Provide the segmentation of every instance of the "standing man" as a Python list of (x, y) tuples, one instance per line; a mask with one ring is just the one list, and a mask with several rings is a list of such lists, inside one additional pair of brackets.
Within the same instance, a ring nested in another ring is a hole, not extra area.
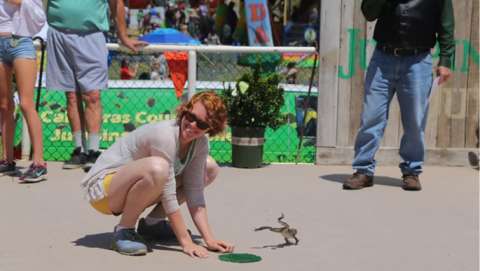
[(362, 0), (361, 10), (368, 21), (377, 20), (374, 33), (374, 38), (377, 44), (369, 65), (365, 80), (365, 94), (360, 128), (357, 135), (355, 145), (355, 156), (352, 165), (355, 173), (343, 183), (343, 189), (359, 189), (373, 185), (373, 178), (376, 163), (374, 156), (380, 144), (388, 118), (389, 107), (392, 97), (396, 93), (399, 101), (404, 134), (401, 140), (399, 153), (403, 161), (399, 166), (403, 175), (403, 189), (416, 191), (421, 190), (419, 178), (424, 160), (424, 133), (433, 79), (432, 68), (432, 60), (430, 51), (438, 40), (440, 48), (440, 58), (436, 72), (440, 84), (444, 83), (451, 75), (451, 58), (454, 53), (454, 21), (452, 0)]
[[(118, 36), (123, 45), (135, 52), (146, 43), (128, 38), (126, 31), (124, 1), (121, 0), (99, 0), (85, 0), (81, 1), (59, 0), (49, 0), (47, 7), (47, 20), (49, 25), (47, 53), (48, 57), (46, 89), (65, 91), (67, 100), (67, 112), (73, 136), (75, 147), (70, 159), (64, 163), (63, 169), (71, 169), (81, 167), (85, 165), (93, 164), (99, 155), (100, 131), (102, 120), (102, 109), (100, 99), (100, 89), (107, 89), (108, 75), (107, 57), (108, 53), (104, 33), (109, 30), (109, 10), (116, 23)], [(77, 105), (76, 91), (80, 91), (86, 104), (85, 113), (86, 128), (88, 132), (88, 146), (83, 146), (80, 117)]]

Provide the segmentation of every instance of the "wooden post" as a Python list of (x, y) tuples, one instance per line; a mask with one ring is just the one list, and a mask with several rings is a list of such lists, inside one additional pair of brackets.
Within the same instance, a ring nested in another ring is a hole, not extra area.
[(340, 49), (340, 18), (339, 14), (341, 9), (341, 1), (324, 1), (321, 6), (320, 29), (319, 33), (320, 39), (320, 44), (319, 48), (320, 52), (318, 108), (317, 146), (326, 147), (336, 147), (338, 87), (338, 60)]

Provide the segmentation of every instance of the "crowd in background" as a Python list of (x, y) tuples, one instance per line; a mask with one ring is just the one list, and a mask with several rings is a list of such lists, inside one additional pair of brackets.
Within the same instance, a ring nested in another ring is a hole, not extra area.
[[(125, 20), (129, 35), (134, 36), (146, 35), (159, 28), (170, 28), (175, 29), (206, 45), (248, 45), (247, 28), (243, 1), (227, 0), (192, 0), (188, 1), (158, 0), (151, 2), (142, 9), (125, 7)], [(319, 6), (313, 1), (298, 1), (297, 5), (292, 5), (291, 10), (285, 19), (284, 0), (269, 0), (268, 5), (274, 46), (299, 46), (312, 45), (306, 41), (308, 34), (313, 33), (314, 39), (318, 39), (319, 19)], [(168, 78), (168, 66), (162, 53), (151, 56), (149, 72), (137, 72), (136, 64), (129, 65), (127, 60), (136, 61), (125, 56), (118, 60), (121, 64), (119, 69), (120, 79), (139, 79), (162, 80)], [(289, 74), (289, 83), (294, 83), (297, 70), (293, 63), (284, 71)], [(110, 42), (117, 42), (113, 28), (108, 37)]]
[[(243, 1), (225, 0), (202, 0), (178, 1), (160, 0), (152, 2), (142, 9), (136, 9), (125, 7), (125, 16), (126, 24), (130, 34), (136, 36), (145, 35), (158, 28), (174, 28), (205, 44), (242, 45), (248, 45), (247, 28)], [(309, 28), (318, 33), (319, 17), (319, 10), (314, 1), (299, 1), (299, 5), (293, 6), (286, 21), (284, 17), (284, 0), (269, 0), (268, 3), (274, 46), (305, 45), (304, 35)], [(115, 32), (110, 30), (109, 40), (115, 42)]]

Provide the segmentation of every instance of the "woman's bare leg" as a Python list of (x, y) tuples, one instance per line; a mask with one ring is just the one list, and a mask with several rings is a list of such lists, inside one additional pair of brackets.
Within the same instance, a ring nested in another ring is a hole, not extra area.
[(14, 160), (13, 149), (14, 130), (15, 126), (13, 113), (14, 111), (14, 105), (12, 95), (11, 85), (12, 75), (11, 67), (7, 65), (0, 62), (0, 104), (1, 126), (2, 135), (3, 155), (2, 159), (12, 162)]
[[(207, 157), (207, 158), (205, 174), (204, 181), (205, 187), (206, 187), (212, 183), (216, 178), (219, 172), (219, 167), (215, 160), (210, 156)], [(165, 218), (166, 216), (165, 212), (162, 205), (159, 202), (152, 210), (148, 215), (148, 217), (155, 218)], [(177, 188), (177, 198), (179, 205), (183, 204), (186, 200), (186, 197), (184, 191), (183, 191), (180, 186), (178, 190)]]
[(16, 80), (19, 92), (20, 102), (20, 107), (27, 123), (30, 139), (33, 145), (33, 162), (37, 165), (43, 165), (44, 163), (43, 155), (42, 126), (38, 113), (35, 108), (34, 97), (34, 90), (37, 70), (36, 67), (36, 60), (19, 58), (14, 60), (13, 65), (16, 77)]
[(140, 214), (148, 207), (156, 203), (163, 191), (164, 186), (169, 176), (169, 163), (164, 159), (160, 157), (148, 157), (131, 162), (119, 168), (112, 178), (107, 197), (110, 209), (114, 213), (122, 213), (119, 225), (128, 228), (134, 228)]

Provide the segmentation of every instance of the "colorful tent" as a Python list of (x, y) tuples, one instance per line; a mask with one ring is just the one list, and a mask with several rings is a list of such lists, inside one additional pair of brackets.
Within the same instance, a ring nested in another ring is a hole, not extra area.
[(172, 28), (157, 28), (157, 29), (145, 35), (139, 37), (139, 40), (145, 41), (149, 43), (158, 44), (173, 44), (196, 45), (202, 44), (197, 40), (184, 33)]

